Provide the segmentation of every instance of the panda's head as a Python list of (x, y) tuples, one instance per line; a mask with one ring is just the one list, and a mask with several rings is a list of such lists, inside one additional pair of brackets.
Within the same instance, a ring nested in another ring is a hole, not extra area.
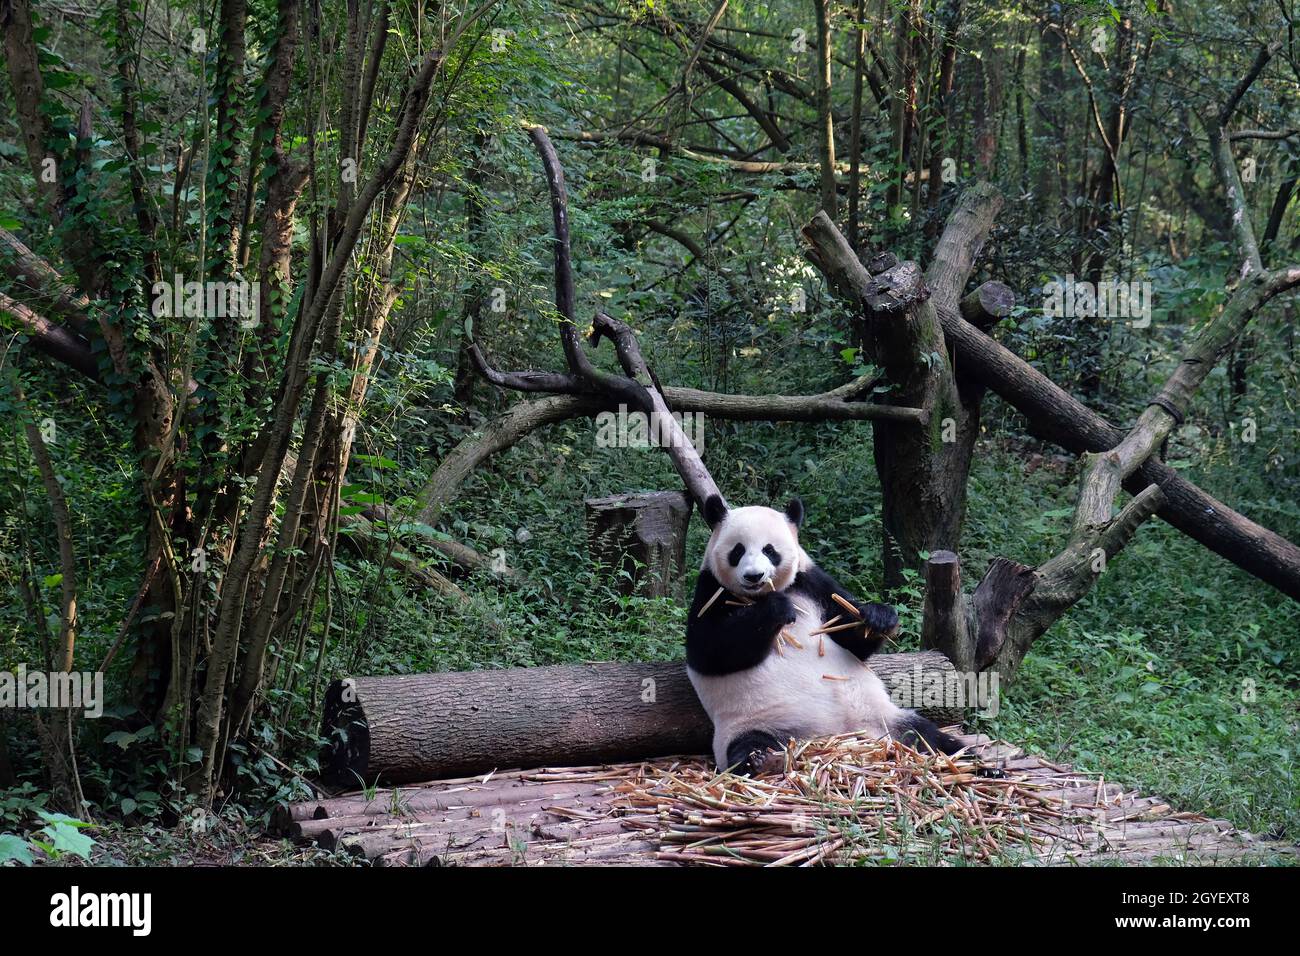
[(755, 596), (787, 588), (809, 559), (798, 543), (798, 530), (805, 516), (802, 502), (797, 498), (791, 500), (783, 512), (768, 507), (756, 506), (728, 509), (720, 497), (713, 495), (705, 502), (704, 517), (713, 531), (705, 552), (703, 567), (711, 572), (721, 585), (736, 595)]

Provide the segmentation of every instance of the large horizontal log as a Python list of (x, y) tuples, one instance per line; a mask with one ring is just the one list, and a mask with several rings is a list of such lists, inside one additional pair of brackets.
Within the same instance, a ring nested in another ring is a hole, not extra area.
[[(500, 769), (593, 764), (681, 754), (703, 754), (711, 751), (711, 727), (680, 662), (661, 663), (611, 663), (360, 678), (335, 681), (326, 694), (322, 734), (328, 741), (321, 758), (323, 777), (332, 784), (355, 787), (376, 781), (405, 782), (474, 775)], [(938, 652), (874, 656), (870, 665), (902, 703), (925, 701), (924, 691), (957, 676), (950, 663)], [(961, 720), (961, 709), (921, 707), (921, 711), (942, 724)]]
[[(961, 372), (991, 389), (1024, 415), (1034, 433), (1074, 453), (1105, 451), (1117, 445), (1125, 434), (1008, 349), (993, 340), (952, 310), (939, 309), (945, 337)], [(1228, 507), (1161, 462), (1149, 460), (1123, 484), (1134, 495), (1153, 483), (1160, 488), (1165, 498), (1156, 515), (1211, 550), (1294, 599), (1300, 600), (1300, 547)]]

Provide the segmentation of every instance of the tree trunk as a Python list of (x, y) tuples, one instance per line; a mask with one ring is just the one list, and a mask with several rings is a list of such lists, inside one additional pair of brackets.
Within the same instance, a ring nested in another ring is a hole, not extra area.
[(862, 99), (865, 64), (865, 0), (856, 0), (856, 11), (854, 17), (854, 72), (850, 129), (849, 156), (848, 239), (851, 247), (857, 252), (862, 247), (859, 229), (861, 185), (862, 121)]
[(1050, 1), (1038, 19), (1038, 87), (1034, 113), (1034, 141), (1036, 150), (1032, 157), (1036, 170), (1037, 207), (1047, 223), (1059, 223), (1062, 196), (1066, 195), (1063, 178), (1064, 156), (1069, 155), (1069, 130), (1060, 118), (1063, 107), (1064, 74), (1063, 63), (1064, 50), (1060, 32), (1061, 6)]
[(9, 718), (7, 713), (0, 711), (0, 790), (16, 786), (17, 778), (14, 772), (8, 748), (8, 728)]
[[(921, 551), (958, 548), (965, 510), (967, 477), (979, 421), (979, 390), (961, 391), (946, 349), (938, 308), (960, 309), (961, 294), (1002, 199), (987, 183), (968, 189), (957, 204), (940, 239), (924, 281), (914, 263), (902, 263), (873, 278), (828, 219), (819, 215), (804, 230), (816, 261), (839, 293), (862, 310), (869, 340), (875, 344), (876, 359), (894, 385), (890, 401), (923, 408), (930, 415), (927, 427), (879, 420), (873, 431), (873, 448), (883, 496), (883, 555), (886, 585), (902, 585), (904, 568), (919, 568)], [(989, 290), (990, 309), (1001, 310), (999, 290)], [(978, 296), (969, 308), (982, 308)]]
[(627, 595), (639, 592), (647, 596), (665, 597), (680, 595), (686, 555), (686, 538), (692, 506), (689, 496), (681, 492), (652, 492), (637, 494), (624, 494), (585, 501), (589, 547), (592, 558), (615, 569), (615, 584), (620, 593)]
[[(943, 191), (943, 169), (945, 160), (952, 157), (949, 147), (953, 96), (957, 56), (957, 33), (961, 22), (962, 0), (948, 0), (939, 13), (936, 32), (943, 37), (940, 50), (938, 84), (932, 98), (933, 114), (931, 118), (929, 172), (927, 204), (932, 210), (939, 204)], [(926, 228), (930, 238), (937, 234), (938, 221), (927, 220)]]
[[(321, 755), (322, 774), (329, 782), (353, 786), (376, 781), (409, 782), (486, 773), (498, 769), (583, 765), (678, 754), (701, 754), (711, 751), (711, 726), (686, 675), (684, 663), (607, 663), (335, 680), (325, 698), (322, 734), (328, 741)], [(900, 702), (923, 700), (926, 688), (957, 677), (950, 662), (937, 652), (874, 656), (869, 664)], [(961, 720), (961, 711), (922, 707), (921, 711), (942, 724)]]
[(837, 198), (835, 178), (835, 151), (831, 80), (832, 54), (832, 33), (830, 23), (830, 0), (814, 0), (818, 38), (816, 79), (817, 93), (818, 131), (820, 138), (820, 197), (821, 207), (833, 221), (837, 218)]
[[(482, 336), (485, 330), (481, 327), (483, 314), (482, 306), (486, 292), (480, 272), (471, 282), (465, 293), (462, 311), (462, 325), (453, 392), (455, 402), (465, 408), (472, 404), (476, 377), (469, 351), (469, 346), (475, 334)], [(484, 255), (486, 251), (484, 232), (485, 222), (484, 199), (488, 138), (480, 131), (474, 137), (471, 161), (466, 175), (465, 210), (466, 237), (468, 246), (477, 255)]]
[(901, 222), (904, 181), (911, 153), (911, 140), (916, 117), (916, 64), (913, 57), (912, 31), (920, 29), (915, 0), (907, 0), (906, 5), (899, 5), (895, 11), (895, 68), (893, 72), (890, 97), (891, 157), (894, 166), (886, 193), (886, 204), (891, 223), (897, 226)]

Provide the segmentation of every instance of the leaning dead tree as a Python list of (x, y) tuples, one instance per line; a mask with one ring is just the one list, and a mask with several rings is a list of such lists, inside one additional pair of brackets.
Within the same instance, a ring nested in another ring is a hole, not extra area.
[[(984, 337), (978, 301), (957, 300), (1001, 200), (983, 183), (963, 195), (923, 279), (916, 264), (877, 260), (877, 275), (863, 265), (823, 213), (805, 228), (813, 260), (855, 310), (896, 388), (896, 399), (930, 412), (929, 435), (899, 433), (887, 424), (876, 427), (876, 456), (885, 498), (886, 559), (913, 565), (921, 550), (929, 550), (923, 645), (943, 651), (959, 670), (994, 670), (1005, 680), (1013, 676), (1033, 642), (1087, 593), (1145, 520), (1157, 513), (1294, 597), (1300, 597), (1300, 549), (1208, 498), (1159, 463), (1160, 448), (1185, 418), (1197, 390), (1253, 318), (1274, 297), (1300, 285), (1300, 264), (1268, 270), (1262, 261), (1231, 150), (1228, 126), (1236, 107), (1276, 49), (1265, 47), (1222, 109), (1205, 123), (1216, 169), (1228, 203), (1241, 259), (1239, 280), (1220, 312), (1192, 336), (1176, 369), (1128, 431), (1121, 434), (1022, 363), (1009, 361)], [(970, 596), (962, 593), (958, 556), (969, 450), (974, 439), (981, 385), (1001, 393), (1044, 431), (1068, 438), (1065, 446), (1086, 451), (1071, 534), (1059, 554), (1035, 568), (998, 557)], [(1134, 496), (1116, 512), (1117, 499), (1126, 487)]]
[(636, 335), (627, 324), (601, 311), (592, 319), (586, 341), (592, 347), (607, 339), (612, 345), (623, 374), (598, 369), (585, 349), (577, 324), (566, 189), (563, 170), (546, 130), (536, 125), (528, 133), (544, 164), (551, 201), (554, 237), (555, 300), (566, 372), (495, 370), (476, 341), (469, 346), (476, 369), (494, 386), (525, 392), (571, 397), (567, 403), (559, 396), (527, 404), (523, 410), (495, 424), (482, 436), (453, 451), (426, 490), (423, 521), (436, 517), (449, 493), (477, 462), (545, 423), (623, 405), (649, 415), (651, 443), (665, 449), (697, 506), (720, 491), (672, 411), (699, 410), (725, 418), (815, 420), (845, 418), (888, 420), (915, 427), (927, 421), (926, 410), (856, 401), (868, 383), (857, 383), (817, 396), (727, 396), (693, 390), (663, 388), (643, 357)]
[(588, 342), (595, 347), (604, 337), (612, 343), (624, 374), (610, 373), (595, 366), (583, 347), (575, 319), (575, 293), (572, 267), (566, 190), (563, 171), (556, 152), (544, 128), (534, 125), (528, 132), (543, 161), (551, 197), (554, 234), (555, 305), (560, 317), (560, 336), (568, 369), (567, 373), (529, 372), (499, 372), (490, 367), (477, 343), (471, 344), (471, 354), (477, 368), (492, 384), (525, 391), (584, 393), (602, 395), (650, 415), (650, 441), (668, 449), (677, 471), (697, 504), (702, 507), (705, 499), (720, 492), (697, 451), (673, 417), (657, 381), (645, 361), (634, 333), (626, 324), (600, 311), (592, 322)]

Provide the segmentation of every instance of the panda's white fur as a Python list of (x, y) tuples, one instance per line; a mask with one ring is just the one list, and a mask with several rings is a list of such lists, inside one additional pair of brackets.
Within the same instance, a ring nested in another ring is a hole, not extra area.
[[(882, 737), (916, 717), (894, 704), (879, 677), (856, 655), (828, 635), (810, 634), (835, 614), (825, 607), (828, 594), (808, 593), (795, 583), (800, 572), (815, 572), (822, 581), (834, 581), (825, 576), (799, 544), (797, 527), (785, 514), (768, 507), (743, 507), (728, 511), (714, 527), (701, 565), (702, 577), (707, 573), (729, 592), (717, 600), (759, 600), (773, 591), (789, 596), (797, 618), (783, 629), (794, 640), (778, 642), (757, 665), (721, 674), (705, 674), (688, 665), (688, 676), (714, 725), (713, 748), (718, 767), (728, 767), (728, 745), (741, 735), (758, 729), (798, 739), (858, 730)], [(745, 551), (734, 568), (727, 557), (739, 544)], [(768, 546), (781, 560), (776, 567), (763, 549)]]
[[(778, 728), (796, 740), (857, 730), (882, 738), (889, 732), (889, 719), (900, 714), (879, 677), (854, 655), (827, 638), (824, 642), (825, 657), (819, 656), (819, 637), (806, 634), (823, 623), (801, 612), (796, 623), (786, 628), (803, 647), (787, 646), (754, 668), (722, 676), (704, 676), (688, 667), (688, 675), (714, 725), (713, 750), (718, 767), (727, 767), (727, 745), (742, 733), (757, 726)], [(826, 674), (845, 679), (828, 680)]]

